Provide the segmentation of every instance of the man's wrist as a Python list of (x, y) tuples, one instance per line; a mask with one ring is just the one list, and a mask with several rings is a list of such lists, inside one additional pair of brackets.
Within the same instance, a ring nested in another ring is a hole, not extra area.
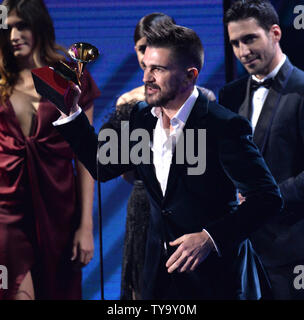
[(52, 123), (55, 126), (62, 125), (70, 122), (74, 120), (82, 111), (82, 109), (77, 105), (76, 105), (73, 111), (75, 112), (72, 112), (72, 109), (69, 116), (65, 115), (62, 114), (60, 118)]
[(81, 107), (77, 104), (71, 108), (70, 111), (69, 116), (71, 116), (76, 113), (79, 112), (79, 108), (81, 111)]
[(220, 252), (215, 242), (211, 236), (206, 229), (203, 229), (202, 232), (205, 232), (208, 236), (208, 240), (207, 240), (210, 245), (211, 250), (217, 252), (218, 255), (221, 256)]

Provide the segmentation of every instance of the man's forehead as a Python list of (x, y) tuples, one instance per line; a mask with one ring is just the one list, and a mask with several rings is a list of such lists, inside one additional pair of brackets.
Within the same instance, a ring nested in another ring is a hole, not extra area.
[(233, 38), (233, 39), (237, 39), (245, 36), (251, 34), (256, 34), (262, 31), (264, 31), (264, 29), (260, 26), (255, 18), (248, 18), (246, 19), (242, 19), (234, 21), (229, 22), (227, 27), (230, 40)]
[(154, 47), (156, 46), (147, 45), (147, 49), (148, 53), (156, 55), (157, 54), (161, 54), (161, 55), (165, 54), (166, 55), (170, 55), (171, 51), (171, 49), (167, 47)]
[(232, 29), (235, 30), (239, 30), (255, 28), (257, 29), (262, 28), (256, 18), (251, 17), (249, 18), (241, 19), (229, 22), (227, 26), (229, 31), (230, 30)]
[(144, 55), (143, 62), (156, 61), (158, 61), (167, 62), (169, 58), (171, 55), (171, 50), (168, 48), (161, 47), (157, 47), (147, 46), (146, 50)]

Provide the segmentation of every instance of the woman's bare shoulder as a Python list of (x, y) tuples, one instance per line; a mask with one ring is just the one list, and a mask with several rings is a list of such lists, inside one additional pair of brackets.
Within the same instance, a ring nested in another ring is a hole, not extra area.
[(144, 86), (143, 86), (132, 89), (131, 91), (125, 93), (119, 97), (116, 103), (116, 106), (119, 106), (125, 104), (136, 103), (136, 102), (145, 100), (144, 90)]

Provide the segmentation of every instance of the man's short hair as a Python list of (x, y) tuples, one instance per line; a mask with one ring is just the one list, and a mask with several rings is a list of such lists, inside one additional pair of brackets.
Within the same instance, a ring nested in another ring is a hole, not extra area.
[(224, 16), (224, 22), (226, 26), (231, 22), (234, 22), (240, 20), (251, 18), (255, 18), (260, 26), (266, 31), (269, 31), (272, 25), (279, 24), (279, 18), (277, 13), (275, 9), (272, 5), (269, 0), (236, 0), (232, 5), (226, 12)]
[(147, 40), (147, 46), (151, 47), (160, 48), (166, 48), (171, 49), (173, 54), (180, 66), (187, 68), (192, 67), (197, 68), (199, 72), (203, 66), (204, 58), (204, 51), (203, 46), (200, 39), (194, 30), (181, 26), (177, 25), (169, 24), (171, 25), (159, 23), (145, 32)]

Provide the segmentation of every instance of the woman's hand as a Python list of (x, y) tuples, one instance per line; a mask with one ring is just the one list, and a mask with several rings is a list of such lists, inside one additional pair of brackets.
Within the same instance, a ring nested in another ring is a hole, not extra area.
[(94, 244), (92, 228), (82, 227), (80, 227), (75, 233), (73, 243), (72, 255), (71, 260), (73, 261), (77, 261), (82, 267), (86, 265), (92, 260), (94, 252)]

